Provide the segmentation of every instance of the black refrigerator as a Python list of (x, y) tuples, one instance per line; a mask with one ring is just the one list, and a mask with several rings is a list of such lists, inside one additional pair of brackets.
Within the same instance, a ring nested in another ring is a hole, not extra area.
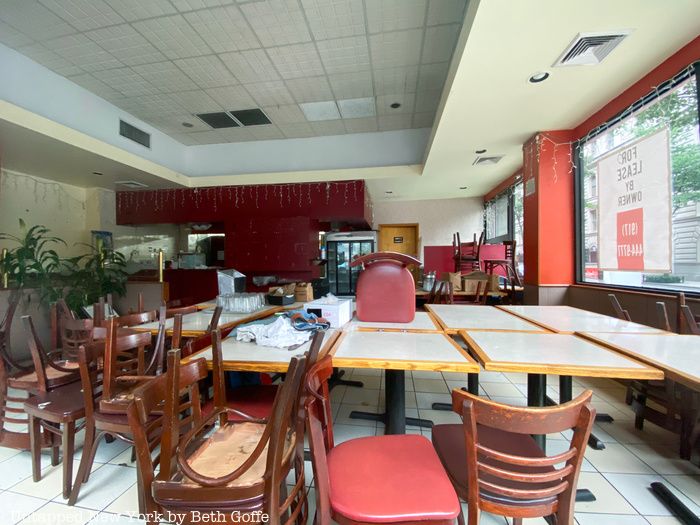
[(360, 266), (351, 268), (350, 263), (357, 258), (375, 252), (377, 239), (376, 232), (364, 232), (331, 233), (326, 235), (327, 274), (330, 293), (339, 296), (355, 296), (357, 278), (361, 270)]

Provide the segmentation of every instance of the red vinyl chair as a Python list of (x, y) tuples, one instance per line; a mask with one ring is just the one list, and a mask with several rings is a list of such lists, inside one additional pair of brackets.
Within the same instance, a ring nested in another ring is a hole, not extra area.
[(332, 372), (331, 358), (326, 356), (309, 370), (306, 381), (307, 399), (305, 404), (308, 436), (315, 480), (317, 504), (314, 525), (330, 525), (333, 520), (343, 525), (365, 525), (383, 523), (411, 525), (453, 525), (460, 513), (460, 503), (439, 458), (428, 440), (421, 435), (389, 435), (358, 438), (334, 446), (328, 380)]

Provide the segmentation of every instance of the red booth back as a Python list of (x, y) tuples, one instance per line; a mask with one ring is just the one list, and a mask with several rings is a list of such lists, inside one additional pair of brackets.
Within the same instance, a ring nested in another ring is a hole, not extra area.
[(379, 252), (364, 256), (353, 261), (352, 265), (365, 264), (365, 268), (360, 274), (357, 282), (356, 293), (356, 313), (358, 320), (368, 322), (393, 322), (404, 323), (413, 321), (415, 314), (415, 283), (412, 275), (407, 268), (406, 264), (419, 264), (419, 261), (403, 254), (397, 254), (390, 252)]

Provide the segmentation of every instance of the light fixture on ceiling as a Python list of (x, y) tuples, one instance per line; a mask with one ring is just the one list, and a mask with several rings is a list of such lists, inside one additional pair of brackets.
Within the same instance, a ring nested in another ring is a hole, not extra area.
[(193, 124), (189, 122), (182, 122), (182, 126), (188, 128), (192, 128), (193, 126)]
[(460, 190), (465, 190), (469, 187), (464, 186), (463, 187), (459, 187)]
[(529, 82), (532, 83), (539, 83), (549, 78), (550, 74), (548, 72), (544, 71), (542, 72), (538, 72), (534, 74), (529, 78)]
[(475, 153), (480, 155), (481, 154), (487, 153), (485, 152), (488, 150), (484, 149), (479, 149), (474, 151), (476, 152)]
[(347, 119), (371, 117), (376, 115), (375, 99), (372, 97), (365, 97), (367, 98), (362, 98), (338, 100), (337, 103), (342, 117)]
[(98, 171), (93, 171), (92, 174), (98, 176), (103, 176), (104, 174), (102, 172)]
[(397, 102), (395, 102), (390, 105), (390, 107), (393, 109), (397, 109), (401, 107), (401, 104)]
[(393, 194), (393, 191), (385, 191), (385, 194)]
[(304, 114), (307, 121), (319, 121), (340, 119), (340, 114), (335, 101), (324, 101), (320, 102), (300, 103), (299, 106)]

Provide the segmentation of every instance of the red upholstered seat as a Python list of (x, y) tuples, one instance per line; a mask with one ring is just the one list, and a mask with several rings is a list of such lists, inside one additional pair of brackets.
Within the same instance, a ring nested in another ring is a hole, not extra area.
[[(226, 390), (226, 406), (242, 412), (254, 418), (263, 419), (270, 417), (273, 405), (278, 388), (278, 385), (246, 385), (230, 390)], [(210, 401), (201, 408), (206, 418), (212, 412), (214, 405), (213, 401)], [(242, 421), (245, 419), (233, 413), (228, 413), (228, 421)]]
[(327, 458), (331, 506), (335, 514), (356, 522), (367, 523), (409, 523), (413, 522), (450, 523), (459, 515), (461, 505), (434, 449), (425, 437), (416, 435), (388, 435), (355, 439), (339, 444), (329, 451)]

